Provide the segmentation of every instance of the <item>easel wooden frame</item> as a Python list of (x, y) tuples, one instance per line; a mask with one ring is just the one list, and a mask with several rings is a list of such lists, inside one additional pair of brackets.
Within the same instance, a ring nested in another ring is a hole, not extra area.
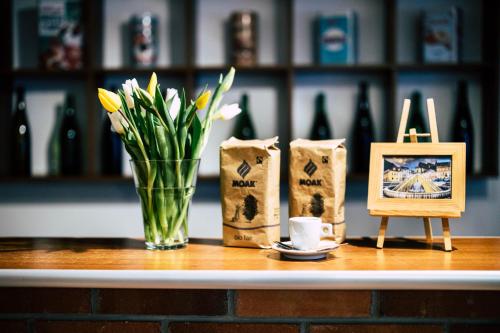
[[(449, 217), (460, 217), (465, 208), (465, 143), (439, 143), (439, 139), (433, 98), (427, 100), (427, 105), (429, 120), (430, 133), (417, 133), (414, 128), (410, 129), (408, 134), (405, 133), (407, 124), (411, 100), (405, 99), (396, 143), (373, 143), (371, 148), (368, 208), (371, 216), (381, 216), (381, 221), (376, 248), (383, 248), (385, 236), (390, 216), (408, 216), (422, 217), (427, 242), (432, 244), (433, 238), (430, 217), (439, 217), (442, 221), (444, 244), (446, 252), (452, 250)], [(380, 177), (383, 173), (383, 155), (412, 155), (421, 156), (430, 155), (434, 156), (444, 155), (452, 157), (452, 194), (451, 199), (420, 199), (382, 198)], [(431, 137), (431, 143), (418, 143), (418, 137)], [(404, 143), (404, 137), (410, 137), (410, 143)]]

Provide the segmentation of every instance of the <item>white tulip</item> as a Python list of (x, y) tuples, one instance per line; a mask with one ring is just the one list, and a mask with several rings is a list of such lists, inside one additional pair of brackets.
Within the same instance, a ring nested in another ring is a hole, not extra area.
[(223, 105), (214, 116), (213, 119), (215, 120), (220, 119), (224, 120), (228, 120), (233, 118), (240, 113), (241, 113), (241, 109), (240, 109), (238, 104), (234, 102), (234, 104), (227, 105)]
[(120, 112), (111, 112), (113, 113), (107, 112), (108, 116), (110, 119), (112, 125), (112, 129), (117, 133), (121, 135), (125, 133), (125, 128), (128, 128), (128, 124), (126, 120), (125, 120)]
[(172, 102), (170, 106), (169, 113), (173, 121), (176, 118), (179, 112), (181, 104), (180, 98), (179, 98), (177, 89), (172, 88), (168, 88), (166, 93), (166, 97), (165, 100), (168, 101), (173, 98)]
[(126, 80), (124, 84), (122, 84), (122, 86), (125, 96), (126, 103), (129, 108), (133, 108), (134, 106), (133, 94), (135, 90), (139, 88), (138, 84), (136, 79), (135, 78), (131, 80)]

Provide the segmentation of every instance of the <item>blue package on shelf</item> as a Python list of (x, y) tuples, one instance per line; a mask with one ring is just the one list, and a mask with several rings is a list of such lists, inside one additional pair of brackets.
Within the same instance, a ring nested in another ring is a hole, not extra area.
[(352, 64), (357, 62), (357, 19), (356, 15), (352, 10), (344, 14), (340, 14), (328, 16), (320, 16), (316, 19), (315, 26), (315, 38), (316, 62), (319, 64)]

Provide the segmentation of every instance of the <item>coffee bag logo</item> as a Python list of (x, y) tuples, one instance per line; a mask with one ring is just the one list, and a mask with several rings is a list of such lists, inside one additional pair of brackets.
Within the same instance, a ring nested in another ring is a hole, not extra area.
[(310, 177), (314, 174), (317, 169), (317, 166), (313, 163), (311, 159), (309, 159), (308, 163), (305, 165), (304, 170), (308, 175)]
[(243, 161), (237, 169), (238, 174), (243, 178), (250, 172), (251, 168), (249, 164), (244, 160)]
[[(232, 187), (256, 187), (256, 181), (254, 180), (234, 180), (233, 178), (232, 183)], [(247, 176), (251, 169), (250, 165), (245, 161), (247, 160), (243, 160), (243, 161), (237, 169), (237, 173), (244, 179), (246, 175)]]
[[(307, 164), (306, 164), (304, 168), (304, 172), (309, 176), (309, 178), (315, 173), (318, 168), (314, 162), (310, 159), (309, 160)], [(299, 179), (299, 185), (308, 186), (322, 186), (321, 181), (322, 183), (321, 179), (303, 179)]]

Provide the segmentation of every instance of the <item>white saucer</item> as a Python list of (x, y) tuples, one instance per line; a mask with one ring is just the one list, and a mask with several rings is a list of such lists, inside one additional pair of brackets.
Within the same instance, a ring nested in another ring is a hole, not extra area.
[[(336, 249), (339, 245), (335, 241), (327, 240), (322, 240), (319, 245), (317, 249), (311, 250), (294, 250), (286, 249), (282, 247), (277, 243), (272, 245), (272, 249), (273, 249), (283, 254), (285, 257), (296, 260), (313, 260), (322, 259), (326, 257), (328, 253)], [(292, 246), (292, 241), (282, 242), (282, 243), (289, 246)]]

